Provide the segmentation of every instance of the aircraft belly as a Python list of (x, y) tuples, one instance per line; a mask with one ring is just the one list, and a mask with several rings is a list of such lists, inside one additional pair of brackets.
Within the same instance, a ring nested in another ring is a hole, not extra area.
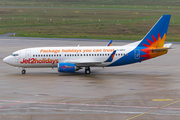
[(29, 68), (36, 68), (49, 67), (57, 67), (57, 63), (55, 64), (45, 63), (41, 63), (43, 64), (21, 64), (16, 66), (16, 67)]

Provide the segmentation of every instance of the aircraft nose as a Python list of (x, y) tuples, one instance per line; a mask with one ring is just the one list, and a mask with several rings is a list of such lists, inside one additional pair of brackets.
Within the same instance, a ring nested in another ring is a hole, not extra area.
[(6, 57), (3, 59), (3, 63), (4, 62), (8, 64), (10, 63), (10, 56)]

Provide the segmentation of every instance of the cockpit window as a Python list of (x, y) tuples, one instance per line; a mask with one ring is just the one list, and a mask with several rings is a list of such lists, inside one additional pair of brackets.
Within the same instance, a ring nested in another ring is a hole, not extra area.
[(19, 56), (19, 54), (10, 54), (13, 56)]

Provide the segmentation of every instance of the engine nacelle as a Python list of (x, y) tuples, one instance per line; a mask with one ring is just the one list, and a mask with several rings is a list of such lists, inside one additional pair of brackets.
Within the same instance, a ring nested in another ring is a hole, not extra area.
[(80, 69), (74, 65), (76, 64), (70, 63), (58, 63), (58, 72), (75, 72), (75, 71)]

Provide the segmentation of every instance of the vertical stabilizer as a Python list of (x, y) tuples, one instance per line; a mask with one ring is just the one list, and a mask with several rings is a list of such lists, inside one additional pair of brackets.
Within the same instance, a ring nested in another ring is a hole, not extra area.
[(138, 46), (139, 47), (145, 47), (158, 48), (163, 47), (166, 37), (169, 24), (171, 16), (172, 15), (163, 15), (151, 29), (145, 36), (142, 40)]

